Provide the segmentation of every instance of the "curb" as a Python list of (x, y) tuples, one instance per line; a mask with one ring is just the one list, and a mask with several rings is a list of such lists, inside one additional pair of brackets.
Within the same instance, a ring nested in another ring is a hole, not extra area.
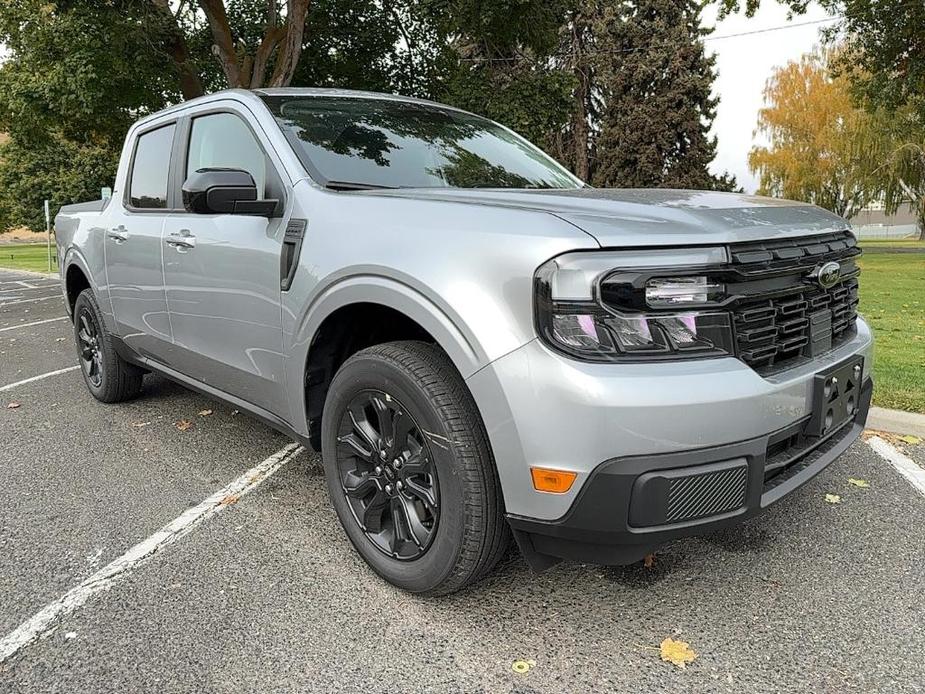
[(914, 413), (871, 406), (865, 428), (898, 434), (909, 434), (925, 438), (925, 415)]

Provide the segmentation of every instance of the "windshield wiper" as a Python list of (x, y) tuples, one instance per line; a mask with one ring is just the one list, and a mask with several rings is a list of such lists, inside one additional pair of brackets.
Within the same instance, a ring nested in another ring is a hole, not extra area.
[(343, 191), (362, 190), (396, 189), (398, 186), (391, 186), (368, 183), (330, 180), (325, 183), (325, 188), (332, 190)]

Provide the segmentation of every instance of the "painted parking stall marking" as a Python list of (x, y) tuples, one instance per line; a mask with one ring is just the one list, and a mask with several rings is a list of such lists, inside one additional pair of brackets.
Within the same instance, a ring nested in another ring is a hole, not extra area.
[(919, 493), (925, 496), (925, 470), (885, 440), (877, 436), (872, 436), (867, 442), (870, 447), (882, 458), (892, 465)]
[(53, 318), (29, 322), (0, 328), (0, 332), (4, 332), (24, 328), (32, 327), (36, 326), (60, 321), (67, 320), (68, 316), (62, 316)]
[(79, 365), (68, 367), (49, 372), (35, 376), (26, 379), (2, 386), (0, 386), (0, 392), (8, 391), (23, 385), (42, 380), (79, 369)]
[(49, 296), (35, 298), (21, 299), (6, 301), (0, 300), (0, 308), (10, 306), (31, 303), (57, 299), (62, 300), (60, 293), (56, 293)]
[(191, 507), (151, 536), (139, 543), (57, 599), (43, 608), (0, 641), (0, 664), (4, 663), (27, 646), (55, 630), (62, 618), (80, 608), (93, 595), (109, 588), (154, 554), (179, 540), (208, 518), (222, 511), (255, 488), (304, 451), (301, 445), (292, 443), (279, 450), (195, 506)]

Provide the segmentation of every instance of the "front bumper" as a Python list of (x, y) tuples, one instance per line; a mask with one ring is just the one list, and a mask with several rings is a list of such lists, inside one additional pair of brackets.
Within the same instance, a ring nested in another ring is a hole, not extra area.
[[(872, 381), (868, 378), (862, 386), (856, 416), (825, 437), (803, 437), (809, 418), (774, 433), (734, 444), (685, 452), (617, 459), (605, 462), (595, 469), (568, 513), (556, 522), (509, 516), (509, 521), (524, 556), (537, 569), (562, 558), (597, 564), (625, 564), (637, 561), (668, 540), (708, 532), (750, 518), (810, 480), (848, 448), (864, 429), (872, 392)], [(683, 508), (691, 520), (675, 520), (670, 517), (676, 508)], [(673, 507), (668, 502), (669, 494), (675, 494), (680, 502)]]
[[(687, 452), (761, 438), (805, 420), (812, 412), (815, 374), (854, 356), (864, 357), (864, 381), (869, 377), (873, 353), (870, 329), (859, 318), (855, 335), (836, 349), (804, 365), (765, 378), (735, 358), (630, 364), (587, 364), (562, 357), (535, 340), (484, 367), (466, 380), (484, 421), (497, 466), (508, 514), (544, 521), (560, 520), (567, 514), (594, 470), (605, 461)], [(533, 466), (574, 471), (578, 477), (567, 494), (552, 494), (534, 491), (529, 467)]]

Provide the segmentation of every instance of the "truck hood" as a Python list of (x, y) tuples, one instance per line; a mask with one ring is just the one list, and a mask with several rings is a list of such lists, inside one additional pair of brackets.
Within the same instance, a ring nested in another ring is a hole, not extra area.
[(723, 243), (771, 239), (844, 230), (850, 226), (845, 220), (825, 210), (805, 203), (754, 196), (706, 191), (659, 189), (602, 189), (588, 188), (572, 190), (468, 189), (405, 189), (371, 192), (370, 194), (479, 205), (510, 207), (550, 213), (566, 221), (592, 236), (604, 247)]

